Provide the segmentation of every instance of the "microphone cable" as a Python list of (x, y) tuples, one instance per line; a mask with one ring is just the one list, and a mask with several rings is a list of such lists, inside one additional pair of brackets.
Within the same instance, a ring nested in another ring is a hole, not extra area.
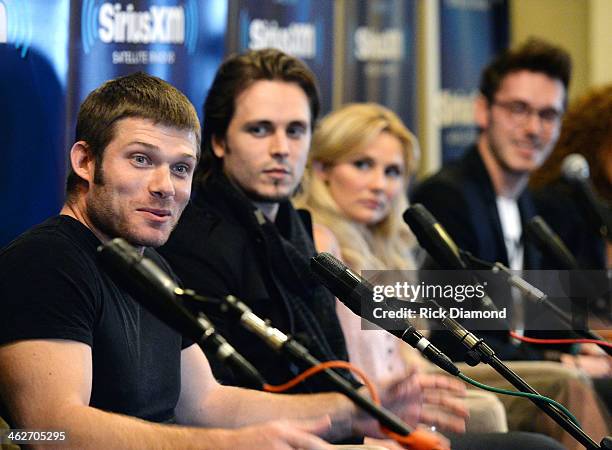
[(538, 344), (577, 344), (590, 343), (598, 345), (612, 348), (612, 343), (595, 339), (553, 339), (548, 339), (534, 338), (523, 336), (519, 334), (514, 331), (510, 331), (509, 334), (514, 338), (527, 343)]
[[(363, 371), (359, 368), (346, 361), (327, 361), (319, 364), (308, 369), (282, 385), (276, 385), (264, 384), (264, 391), (275, 393), (281, 393), (286, 391), (314, 375), (324, 370), (332, 368), (340, 368), (348, 370), (358, 377), (368, 390), (373, 401), (379, 406), (381, 406), (380, 398), (375, 386)], [(570, 419), (574, 423), (581, 428), (580, 422), (565, 406), (551, 398), (542, 395), (516, 391), (512, 391), (491, 386), (477, 381), (461, 372), (456, 376), (469, 384), (483, 390), (489, 391), (498, 394), (542, 400), (554, 406)], [(408, 439), (416, 433), (420, 436), (421, 430), (415, 430), (408, 436), (404, 436), (390, 431), (381, 426), (381, 430), (395, 441), (403, 445), (412, 445), (408, 448), (419, 449), (433, 449), (436, 447), (422, 447), (414, 446), (414, 442), (407, 442), (406, 439)]]

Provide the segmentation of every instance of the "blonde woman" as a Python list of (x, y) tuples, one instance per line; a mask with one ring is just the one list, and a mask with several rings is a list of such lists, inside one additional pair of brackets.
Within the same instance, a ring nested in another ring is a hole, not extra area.
[[(301, 191), (295, 204), (309, 210), (313, 215), (315, 244), (319, 251), (327, 251), (334, 254), (355, 270), (407, 270), (416, 268), (413, 254), (415, 239), (400, 217), (408, 205), (406, 193), (410, 177), (416, 167), (419, 151), (417, 140), (393, 112), (379, 105), (369, 103), (347, 105), (323, 119), (315, 132)], [(424, 387), (425, 397), (424, 415), (443, 416), (450, 429), (456, 431), (465, 414), (465, 406), (460, 398), (464, 393), (464, 387), (451, 377), (427, 375), (414, 369), (427, 367), (425, 360), (396, 338), (381, 330), (362, 331), (360, 319), (338, 301), (337, 312), (344, 332), (351, 361), (361, 368), (378, 384), (402, 376), (415, 376)], [(482, 425), (477, 429), (491, 431), (506, 431), (504, 409), (495, 398), (485, 394), (488, 413), (485, 417), (497, 417), (492, 423)]]

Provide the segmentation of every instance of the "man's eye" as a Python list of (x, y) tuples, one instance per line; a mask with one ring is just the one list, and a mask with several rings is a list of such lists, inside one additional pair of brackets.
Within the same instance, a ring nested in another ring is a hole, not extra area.
[(509, 105), (509, 108), (512, 113), (519, 114), (524, 114), (528, 112), (530, 108), (526, 103), (520, 102), (514, 102)]
[(551, 109), (545, 109), (539, 112), (539, 116), (545, 121), (550, 122), (554, 122), (561, 118), (561, 112), (553, 108), (549, 108)]
[(185, 164), (179, 164), (175, 166), (174, 167), (174, 172), (180, 175), (185, 176), (183, 175), (188, 175), (190, 172), (191, 167), (189, 165)]
[(300, 125), (296, 125), (288, 127), (287, 131), (287, 135), (291, 138), (300, 138), (306, 133), (306, 129), (304, 126)]
[(144, 166), (145, 165), (149, 165), (150, 163), (150, 161), (148, 157), (144, 155), (140, 154), (137, 154), (132, 156), (132, 160), (138, 165)]
[(261, 137), (265, 136), (268, 132), (270, 128), (263, 125), (254, 125), (249, 127), (248, 128), (248, 132), (252, 135), (256, 137)]

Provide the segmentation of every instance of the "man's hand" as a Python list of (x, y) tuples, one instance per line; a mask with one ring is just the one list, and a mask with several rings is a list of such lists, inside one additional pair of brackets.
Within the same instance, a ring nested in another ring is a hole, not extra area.
[(301, 449), (306, 450), (333, 450), (333, 446), (316, 436), (326, 433), (331, 425), (329, 417), (325, 416), (321, 418), (305, 420), (278, 420), (234, 430), (228, 432), (228, 436), (219, 450), (231, 450), (239, 448), (245, 448), (279, 450)]
[(468, 408), (465, 402), (466, 389), (464, 383), (445, 375), (420, 373), (416, 375), (416, 379), (423, 393), (423, 399), (424, 401), (419, 422), (432, 426), (435, 426), (437, 430), (461, 433), (465, 432), (466, 426), (466, 420), (469, 416)]
[[(465, 423), (469, 414), (464, 399), (466, 389), (462, 382), (443, 375), (429, 374), (413, 371), (405, 377), (393, 381), (379, 388), (379, 396), (384, 407), (390, 410), (410, 426), (414, 427), (419, 423), (435, 426), (439, 431), (465, 432)], [(373, 437), (386, 437), (380, 432), (378, 423), (368, 415), (360, 411), (354, 422), (354, 431)], [(368, 392), (362, 387), (365, 396)]]
[[(389, 450), (402, 450), (406, 448), (405, 446), (393, 440), (389, 439), (378, 439), (367, 437), (364, 440), (364, 445), (370, 445), (380, 447)], [(445, 437), (439, 433), (431, 431), (426, 426), (420, 425), (416, 428), (423, 428), (429, 433), (430, 437), (437, 440), (435, 447), (437, 449), (450, 449), (451, 447), (450, 441)]]
[(587, 375), (594, 378), (612, 376), (612, 358), (605, 353), (600, 355), (586, 354), (573, 355), (567, 354), (561, 354), (561, 363), (565, 366), (571, 368), (575, 368), (582, 371)]
[[(409, 375), (395, 380), (378, 387), (378, 393), (383, 406), (391, 411), (413, 428), (419, 421), (423, 404), (423, 393), (420, 385), (417, 379), (417, 375), (416, 371), (412, 371)], [(359, 410), (353, 422), (353, 428), (356, 434), (361, 434), (373, 437), (383, 438), (387, 437), (380, 430), (378, 422), (365, 412)], [(369, 396), (367, 388), (363, 387), (360, 392), (365, 396)]]

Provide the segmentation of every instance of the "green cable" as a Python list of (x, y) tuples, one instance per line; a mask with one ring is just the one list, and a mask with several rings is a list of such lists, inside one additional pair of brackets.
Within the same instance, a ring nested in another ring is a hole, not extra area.
[(548, 397), (536, 394), (514, 391), (510, 391), (486, 385), (470, 378), (462, 373), (458, 373), (458, 377), (470, 384), (479, 388), (493, 392), (507, 395), (537, 399), (542, 400), (556, 407), (560, 410), (579, 427), (582, 427), (577, 419), (568, 409), (558, 402)]

